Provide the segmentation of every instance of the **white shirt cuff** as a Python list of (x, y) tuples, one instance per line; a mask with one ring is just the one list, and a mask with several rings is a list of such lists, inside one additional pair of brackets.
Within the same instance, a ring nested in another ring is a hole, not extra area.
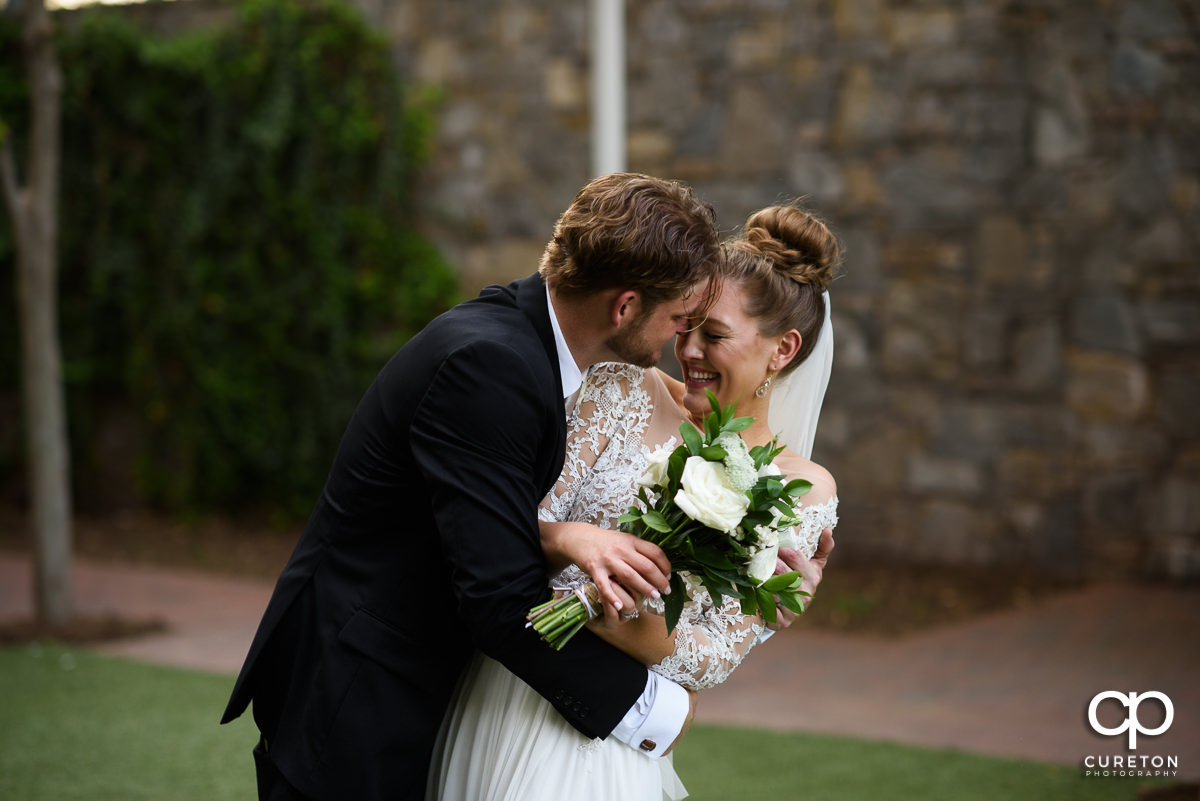
[(690, 709), (687, 691), (679, 685), (649, 670), (646, 687), (642, 695), (612, 732), (612, 736), (638, 750), (647, 756), (656, 759), (662, 756), (680, 734), (687, 719)]
[(758, 635), (758, 643), (760, 644), (765, 642), (772, 636), (777, 632), (772, 629), (766, 628)]

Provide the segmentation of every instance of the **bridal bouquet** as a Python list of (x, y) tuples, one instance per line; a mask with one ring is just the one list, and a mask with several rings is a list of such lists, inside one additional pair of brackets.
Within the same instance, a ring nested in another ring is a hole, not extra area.
[[(739, 432), (753, 424), (754, 417), (734, 417), (734, 406), (722, 408), (710, 391), (708, 397), (713, 411), (705, 417), (703, 432), (685, 421), (680, 428), (683, 444), (670, 451), (663, 447), (648, 455), (648, 468), (640, 480), (636, 503), (619, 520), (621, 529), (661, 547), (672, 564), (671, 592), (664, 597), (667, 632), (673, 631), (688, 595), (684, 571), (698, 579), (719, 606), (726, 595), (740, 599), (743, 614), (759, 612), (768, 623), (776, 622), (776, 603), (799, 614), (803, 610), (798, 597), (810, 595), (800, 589), (801, 579), (797, 571), (773, 576), (781, 537), (799, 522), (795, 501), (811, 489), (811, 482), (799, 479), (784, 483), (773, 460), (784, 449), (775, 442), (748, 449)], [(531, 625), (549, 645), (559, 650), (593, 616), (599, 606), (595, 587), (590, 584), (536, 607), (527, 615)]]

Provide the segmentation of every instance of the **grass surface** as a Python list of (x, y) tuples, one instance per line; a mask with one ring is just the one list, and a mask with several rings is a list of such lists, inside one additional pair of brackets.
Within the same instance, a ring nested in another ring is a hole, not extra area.
[[(0, 650), (0, 799), (7, 801), (135, 801), (142, 798), (169, 801), (215, 801), (256, 797), (250, 749), (257, 735), (248, 716), (222, 728), (216, 724), (233, 683), (231, 677), (147, 665), (54, 646), (25, 646)], [(1041, 765), (849, 739), (797, 734), (784, 735), (722, 727), (695, 726), (676, 756), (676, 766), (694, 801), (769, 799), (773, 801), (872, 801), (876, 799), (1062, 801), (1130, 801), (1136, 796), (1137, 780), (1084, 779), (1077, 768)]]
[(256, 798), (251, 752), (257, 733), (248, 715), (225, 727), (217, 725), (232, 686), (232, 677), (146, 665), (57, 647), (26, 646), (0, 650), (0, 684), (4, 696), (0, 706), (0, 799), (7, 801), (133, 801), (250, 800)]
[(1084, 778), (1079, 768), (1000, 759), (946, 750), (936, 750), (846, 738), (793, 733), (785, 734), (726, 727), (694, 726), (674, 756), (676, 769), (690, 793), (688, 801), (729, 801), (747, 799), (778, 801), (891, 801), (912, 799), (927, 801), (1133, 801), (1140, 785), (1137, 779)]

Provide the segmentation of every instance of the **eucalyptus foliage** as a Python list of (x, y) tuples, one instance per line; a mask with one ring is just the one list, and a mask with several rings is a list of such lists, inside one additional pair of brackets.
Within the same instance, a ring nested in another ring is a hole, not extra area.
[[(431, 98), (404, 92), (386, 41), (345, 4), (328, 0), (253, 0), (238, 5), (236, 19), (217, 30), (166, 37), (142, 32), (111, 8), (85, 12), (59, 34), (65, 80), (60, 292), (65, 360), (78, 463), (104, 470), (101, 451), (84, 447), (97, 433), (99, 410), (126, 406), (138, 422), (132, 436), (139, 444), (135, 475), (142, 497), (174, 509), (225, 508), (254, 504), (303, 512), (320, 488), (337, 442), (360, 393), (395, 348), (457, 299), (453, 274), (412, 223), (413, 176), (428, 144)], [(23, 78), (7, 63), (0, 65), (0, 117), (20, 128)], [(0, 227), (0, 292), (11, 293), (12, 255), (8, 229)], [(7, 333), (0, 342), (0, 368), (7, 372), (15, 360)], [(0, 31), (0, 43), (11, 41), (12, 31)]]

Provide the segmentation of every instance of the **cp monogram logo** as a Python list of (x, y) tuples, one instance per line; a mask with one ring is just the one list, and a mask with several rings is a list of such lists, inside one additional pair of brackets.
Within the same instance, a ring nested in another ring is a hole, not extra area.
[[(1137, 733), (1152, 736), (1165, 732), (1173, 721), (1174, 710), (1171, 700), (1162, 692), (1152, 691), (1139, 694), (1134, 692), (1125, 694), (1114, 691), (1107, 691), (1096, 694), (1091, 701), (1088, 710), (1088, 721), (1095, 732), (1109, 736), (1116, 736), (1128, 730), (1128, 750), (1135, 750)], [(1122, 724), (1115, 728), (1108, 728), (1101, 725), (1097, 719), (1096, 713), (1100, 702), (1110, 698), (1116, 700), (1129, 710), (1126, 718)], [(1138, 717), (1138, 708), (1141, 702), (1148, 698), (1158, 699), (1162, 704), (1166, 714), (1161, 725), (1154, 729), (1145, 729), (1140, 723)]]

